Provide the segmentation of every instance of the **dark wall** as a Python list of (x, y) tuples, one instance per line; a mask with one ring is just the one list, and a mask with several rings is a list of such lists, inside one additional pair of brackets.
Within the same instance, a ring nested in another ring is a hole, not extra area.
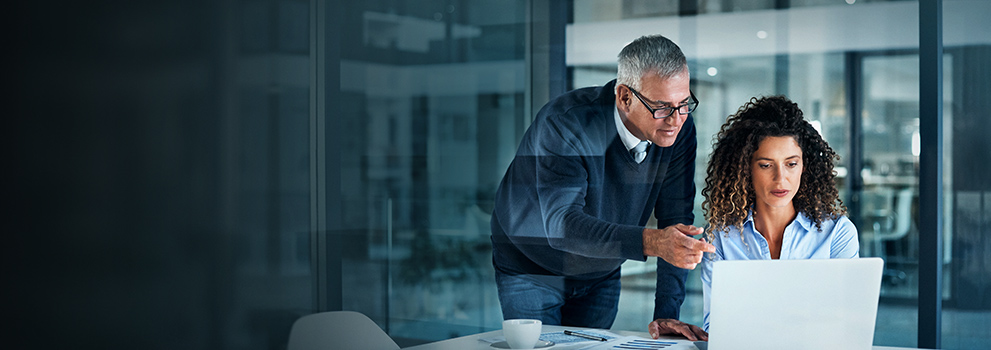
[(147, 349), (220, 349), (215, 330), (222, 310), (227, 268), (219, 195), (221, 183), (219, 128), (224, 80), (221, 50), (224, 46), (226, 11), (213, 2), (177, 1), (22, 2), (8, 6), (5, 45), (8, 60), (5, 80), (11, 125), (4, 127), (6, 169), (13, 174), (5, 184), (6, 214), (14, 224), (4, 231), (9, 240), (3, 244), (4, 314), (8, 320), (3, 339), (4, 348)]

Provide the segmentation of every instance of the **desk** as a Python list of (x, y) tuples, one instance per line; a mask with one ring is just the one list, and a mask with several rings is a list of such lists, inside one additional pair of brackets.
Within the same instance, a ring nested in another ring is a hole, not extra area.
[[(488, 332), (464, 336), (456, 338), (404, 348), (410, 350), (469, 350), (473, 349), (480, 350), (495, 350), (490, 344), (478, 339), (497, 337), (502, 335), (502, 330), (497, 330)], [(589, 330), (589, 328), (573, 327), (568, 327), (552, 325), (543, 325), (541, 333), (556, 332), (561, 332), (566, 329), (571, 330)], [(648, 333), (644, 332), (623, 331), (609, 330), (609, 332), (623, 336), (640, 336), (645, 338), (649, 338)], [(562, 345), (555, 345), (545, 349), (571, 349), (583, 347), (592, 343), (587, 342)]]
[[(483, 338), (489, 338), (503, 335), (501, 330), (497, 330), (488, 332), (464, 336), (456, 338), (404, 348), (410, 350), (493, 350), (490, 344), (479, 340)], [(553, 332), (560, 332), (566, 329), (573, 330), (582, 330), (587, 328), (544, 325), (542, 328), (542, 333)], [(638, 336), (649, 339), (649, 335), (645, 332), (609, 330), (609, 332), (624, 336)], [(557, 345), (544, 349), (570, 349), (579, 348), (590, 344), (586, 343), (568, 344), (564, 346)], [(873, 350), (907, 350), (916, 348), (885, 347), (887, 346), (873, 346)], [(668, 338), (671, 339), (679, 339), (684, 340), (683, 338)]]

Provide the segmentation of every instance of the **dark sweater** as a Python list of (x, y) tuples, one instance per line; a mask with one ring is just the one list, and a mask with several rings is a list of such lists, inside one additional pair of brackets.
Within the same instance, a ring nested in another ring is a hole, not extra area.
[[(566, 276), (579, 279), (599, 278), (617, 270), (626, 259), (643, 260), (642, 232), (652, 211), (661, 228), (678, 223), (693, 224), (694, 176), (697, 141), (693, 119), (689, 116), (672, 147), (651, 146), (644, 161), (638, 165), (620, 140), (614, 119), (614, 80), (603, 86), (574, 90), (552, 100), (542, 108), (522, 139), (516, 155), (498, 189), (491, 223), (494, 265), (504, 271), (515, 273)], [(658, 290), (668, 289), (684, 298), (684, 270), (672, 272), (679, 276), (669, 281), (659, 276)]]

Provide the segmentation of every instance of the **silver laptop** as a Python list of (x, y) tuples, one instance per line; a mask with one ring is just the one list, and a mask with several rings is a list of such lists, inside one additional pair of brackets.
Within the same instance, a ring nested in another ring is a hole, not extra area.
[(853, 259), (718, 261), (713, 264), (711, 292), (708, 350), (773, 349), (803, 349), (808, 350), (863, 349), (867, 350), (872, 348), (883, 263), (880, 258), (859, 258)]

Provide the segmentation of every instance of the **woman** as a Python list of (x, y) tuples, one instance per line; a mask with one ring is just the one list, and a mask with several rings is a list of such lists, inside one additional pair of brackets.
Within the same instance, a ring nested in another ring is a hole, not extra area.
[[(708, 335), (711, 278), (713, 262), (720, 260), (810, 259), (853, 258), (860, 256), (857, 229), (847, 217), (835, 185), (834, 161), (839, 158), (815, 129), (803, 117), (803, 113), (796, 104), (782, 96), (754, 98), (730, 116), (717, 135), (708, 166), (703, 206), (708, 224), (706, 237), (716, 248), (716, 253), (706, 253), (701, 262), (704, 304), (703, 334)], [(651, 335), (669, 332), (656, 320), (647, 327)]]
[(834, 161), (839, 157), (805, 118), (797, 104), (782, 96), (754, 98), (727, 120), (718, 133), (708, 166), (703, 206), (708, 224), (707, 237), (717, 249), (703, 258), (701, 274), (704, 297), (704, 330), (708, 331), (712, 262), (720, 260), (799, 259), (850, 258), (859, 257), (859, 245), (857, 229), (845, 215), (846, 210), (839, 198), (835, 183)]

